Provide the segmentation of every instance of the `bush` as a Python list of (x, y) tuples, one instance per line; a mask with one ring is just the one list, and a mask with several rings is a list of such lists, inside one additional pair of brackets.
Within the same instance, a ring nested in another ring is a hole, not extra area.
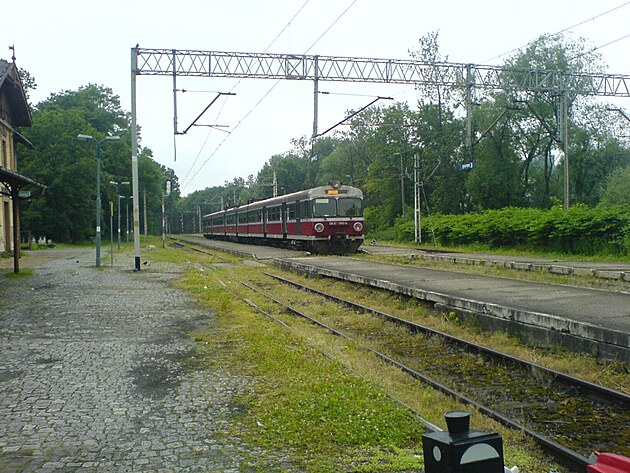
[[(630, 206), (602, 207), (591, 208), (585, 205), (577, 205), (566, 212), (558, 206), (548, 210), (513, 207), (479, 213), (472, 213), (461, 215), (433, 215), (422, 219), (423, 241), (428, 241), (434, 233), (437, 243), (448, 246), (482, 244), (493, 248), (506, 247), (527, 247), (538, 250), (553, 251), (581, 255), (613, 255), (628, 254), (630, 250)], [(398, 222), (396, 234), (399, 240), (408, 241), (413, 240), (414, 222)]]

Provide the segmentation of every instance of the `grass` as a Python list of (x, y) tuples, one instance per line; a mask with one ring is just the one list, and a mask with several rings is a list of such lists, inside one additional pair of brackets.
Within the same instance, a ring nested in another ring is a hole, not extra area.
[[(545, 258), (558, 261), (565, 260), (599, 262), (607, 262), (630, 263), (630, 254), (624, 256), (616, 255), (579, 255), (556, 252), (547, 252), (526, 247), (492, 247), (480, 244), (473, 245), (451, 246), (447, 246), (430, 243), (424, 243), (419, 245), (412, 242), (402, 242), (382, 240), (378, 240), (378, 245), (383, 245), (403, 247), (411, 247), (419, 249), (425, 249), (448, 252), (473, 253), (492, 254), (512, 256), (525, 256), (541, 258)], [(370, 242), (370, 238), (366, 238), (366, 242)]]
[[(466, 409), (472, 411), (472, 428), (503, 435), (506, 465), (518, 465), (521, 471), (567, 471), (552, 462), (524, 435), (504, 428), (473, 409), (468, 408), (408, 377), (395, 368), (384, 364), (353, 344), (284, 313), (240, 284), (242, 279), (264, 287), (281, 299), (311, 303), (310, 312), (340, 310), (316, 298), (274, 282), (261, 273), (264, 269), (292, 279), (300, 279), (297, 275), (270, 268), (245, 267), (237, 257), (221, 253), (221, 259), (182, 249), (164, 248), (157, 237), (148, 242), (157, 248), (153, 251), (143, 250), (142, 260), (170, 262), (186, 270), (175, 284), (217, 315), (213, 329), (192, 333), (201, 353), (206, 353), (203, 362), (208, 369), (221, 369), (250, 380), (250, 389), (233, 402), (243, 407), (231, 421), (233, 432), (249, 444), (262, 447), (266, 453), (248, 459), (252, 471), (270, 471), (269, 465), (283, 464), (314, 473), (349, 471), (360, 472), (419, 472), (423, 467), (421, 437), (424, 430), (420, 422), (400, 401), (434, 423), (444, 427), (443, 414), (449, 410)], [(630, 385), (627, 367), (611, 364), (600, 364), (591, 358), (568, 353), (554, 353), (529, 348), (502, 334), (480, 333), (475, 327), (467, 327), (433, 312), (417, 301), (388, 293), (327, 279), (302, 279), (310, 285), (456, 335), (473, 340), (536, 362), (617, 388)], [(251, 299), (291, 327), (285, 328), (254, 310), (236, 295)], [(235, 264), (231, 268), (214, 264), (227, 262)], [(132, 245), (125, 245), (120, 251), (132, 251)]]
[(5, 277), (9, 279), (13, 279), (27, 277), (33, 274), (35, 272), (31, 269), (20, 269), (20, 273), (10, 272), (5, 273)]
[[(271, 452), (282, 451), (290, 452), (292, 460), (308, 471), (324, 472), (352, 471), (350, 451), (356, 452), (366, 447), (384, 452), (397, 450), (388, 461), (392, 468), (371, 471), (402, 471), (398, 459), (402, 450), (412, 452), (409, 457), (415, 459), (415, 472), (421, 468), (420, 441), (422, 430), (411, 414), (388, 398), (371, 382), (348, 372), (339, 362), (332, 360), (310, 344), (306, 344), (299, 333), (291, 332), (256, 312), (229, 292), (222, 284), (232, 287), (237, 285), (230, 270), (211, 271), (190, 270), (179, 284), (192, 289), (197, 299), (217, 311), (219, 331), (196, 333), (198, 344), (229, 347), (229, 366), (221, 366), (255, 379), (255, 389), (237, 401), (247, 407), (244, 415), (237, 420), (244, 432), (244, 439)], [(251, 459), (262, 468), (266, 458)], [(194, 289), (205, 288), (202, 294)], [(248, 273), (252, 269), (237, 271)]]
[[(443, 413), (466, 407), (404, 375), (397, 369), (384, 364), (352, 344), (281, 312), (272, 304), (247, 290), (238, 281), (245, 280), (261, 285), (279, 297), (306, 302), (310, 296), (273, 282), (258, 268), (240, 266), (229, 268), (212, 266), (218, 261), (196, 253), (168, 248), (151, 253), (151, 257), (167, 261), (178, 261), (190, 268), (177, 284), (201, 303), (215, 311), (218, 329), (194, 334), (200, 346), (222, 347), (221, 368), (252, 379), (253, 388), (236, 401), (245, 408), (235, 421), (235, 431), (247, 442), (264, 447), (267, 454), (249, 460), (255, 471), (266, 471), (269, 459), (280, 452), (289, 456), (292, 465), (309, 472), (359, 471), (364, 472), (416, 472), (422, 469), (421, 435), (424, 429), (414, 415), (394, 398), (412, 407), (430, 421), (443, 426)], [(473, 428), (503, 433), (506, 451), (506, 463), (519, 466), (522, 471), (548, 471), (556, 467), (521, 433), (508, 431), (473, 410)], [(414, 302), (397, 297), (371, 293), (349, 285), (346, 290), (374, 305), (378, 302), (386, 308), (412, 312), (427, 311)], [(238, 298), (236, 293), (252, 300), (291, 326), (289, 330), (262, 315)], [(314, 298), (318, 310), (337, 310), (325, 307)], [(328, 280), (308, 281), (326, 286)], [(239, 258), (228, 256), (237, 265)], [(434, 317), (427, 312), (419, 317)], [(296, 274), (284, 275), (296, 279)]]

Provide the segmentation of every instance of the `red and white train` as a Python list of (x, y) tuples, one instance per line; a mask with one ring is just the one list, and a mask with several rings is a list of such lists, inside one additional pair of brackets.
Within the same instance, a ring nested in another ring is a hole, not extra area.
[(319, 187), (255, 202), (209, 214), (203, 217), (203, 234), (205, 238), (275, 246), (291, 246), (316, 253), (331, 254), (343, 254), (356, 252), (364, 240), (363, 195), (361, 189), (336, 183), (332, 183), (327, 186)]

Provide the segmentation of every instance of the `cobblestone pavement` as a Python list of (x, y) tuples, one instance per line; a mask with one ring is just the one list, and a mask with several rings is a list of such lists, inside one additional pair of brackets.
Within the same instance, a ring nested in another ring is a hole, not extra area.
[[(59, 250), (59, 258), (50, 260), (37, 268), (34, 275), (3, 281), (0, 285), (0, 471), (56, 472), (85, 471), (178, 471), (231, 472), (252, 471), (248, 461), (264, 452), (244, 444), (230, 426), (229, 416), (240, 409), (233, 397), (248, 388), (248, 381), (223, 371), (194, 368), (195, 345), (189, 334), (192, 329), (213, 324), (213, 314), (199, 308), (180, 291), (169, 286), (168, 282), (178, 275), (178, 268), (168, 265), (151, 264), (140, 272), (133, 272), (133, 259), (116, 254), (115, 268), (109, 268), (109, 257), (104, 257), (102, 270), (94, 268), (93, 251)], [(283, 471), (286, 466), (278, 454), (265, 471)]]

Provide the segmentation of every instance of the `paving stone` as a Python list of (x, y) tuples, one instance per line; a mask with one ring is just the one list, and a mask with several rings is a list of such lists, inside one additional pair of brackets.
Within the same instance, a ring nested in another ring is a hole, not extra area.
[[(0, 424), (0, 471), (151, 471), (174, 472), (188, 471), (221, 472), (249, 470), (248, 460), (262, 454), (261, 449), (245, 444), (238, 435), (228, 434), (231, 414), (237, 413), (233, 399), (251, 386), (248, 379), (217, 369), (192, 368), (185, 362), (196, 354), (194, 342), (188, 334), (196, 328), (213, 327), (214, 315), (194, 304), (186, 295), (169, 284), (181, 272), (176, 266), (152, 262), (149, 269), (133, 272), (133, 256), (117, 254), (115, 267), (94, 268), (93, 251), (64, 250), (65, 257), (50, 260), (38, 267), (32, 276), (4, 281), (0, 286)], [(267, 471), (298, 471), (283, 463), (285, 454), (266, 452), (272, 460)]]

